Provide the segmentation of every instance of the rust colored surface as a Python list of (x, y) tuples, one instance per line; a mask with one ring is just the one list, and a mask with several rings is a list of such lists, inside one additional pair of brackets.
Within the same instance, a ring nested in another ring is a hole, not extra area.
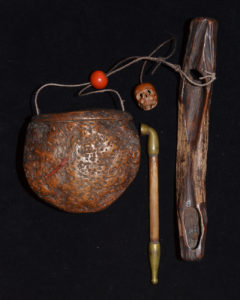
[(140, 84), (135, 88), (134, 93), (135, 98), (139, 107), (144, 110), (150, 110), (156, 107), (158, 103), (158, 98), (157, 93), (154, 87), (151, 83), (144, 83)]
[[(212, 85), (201, 87), (195, 86), (182, 79), (180, 89), (178, 107), (178, 136), (177, 155), (176, 178), (176, 192), (178, 221), (181, 255), (182, 259), (192, 261), (201, 259), (204, 254), (207, 224), (206, 198), (205, 181), (207, 162), (208, 141), (209, 113)], [(191, 22), (189, 36), (184, 59), (183, 70), (186, 74), (196, 80), (194, 73), (198, 79), (200, 76), (206, 76), (208, 72), (215, 72), (216, 64), (216, 47), (217, 23), (215, 20), (206, 18), (196, 18)]]
[(130, 114), (115, 110), (90, 110), (84, 111), (44, 115), (34, 117), (28, 127), (24, 152), (24, 169), (29, 185), (38, 196), (54, 206), (65, 211), (75, 213), (82, 213), (95, 212), (106, 208), (122, 194), (134, 179), (138, 171), (140, 160), (140, 149), (139, 138)]

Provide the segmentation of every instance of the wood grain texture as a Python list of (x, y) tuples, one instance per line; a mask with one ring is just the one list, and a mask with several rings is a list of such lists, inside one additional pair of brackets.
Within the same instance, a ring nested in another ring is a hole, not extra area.
[[(185, 80), (181, 80), (178, 105), (178, 135), (177, 152), (176, 175), (176, 188), (177, 210), (181, 255), (182, 259), (192, 261), (201, 259), (204, 254), (207, 224), (206, 198), (205, 181), (207, 161), (208, 142), (209, 110), (211, 97), (212, 85), (201, 87), (195, 86), (189, 83)], [(183, 71), (194, 80), (198, 80), (199, 77), (207, 75), (207, 72), (215, 72), (216, 64), (216, 49), (217, 23), (215, 20), (206, 18), (197, 18), (191, 21), (189, 36), (183, 64)], [(202, 82), (207, 82), (207, 78)]]

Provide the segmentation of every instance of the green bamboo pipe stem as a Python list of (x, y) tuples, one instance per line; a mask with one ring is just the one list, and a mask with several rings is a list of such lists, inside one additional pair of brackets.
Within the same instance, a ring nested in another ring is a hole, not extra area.
[(158, 176), (158, 162), (159, 146), (159, 142), (158, 135), (155, 129), (145, 124), (141, 124), (141, 135), (148, 135), (148, 144), (149, 166), (149, 204), (150, 226), (150, 234), (149, 253), (149, 257), (151, 269), (151, 280), (152, 284), (158, 284), (158, 272), (160, 260), (160, 254), (159, 231), (159, 199)]

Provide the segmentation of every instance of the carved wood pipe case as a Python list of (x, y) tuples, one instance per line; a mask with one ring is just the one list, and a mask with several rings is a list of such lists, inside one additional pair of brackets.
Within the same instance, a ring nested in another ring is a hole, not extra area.
[[(211, 84), (203, 87), (193, 85), (185, 80), (181, 80), (178, 105), (178, 133), (177, 154), (176, 177), (176, 188), (177, 210), (181, 256), (184, 260), (198, 260), (203, 257), (205, 244), (207, 224), (206, 198), (205, 181), (207, 160), (208, 140), (209, 114), (212, 86)], [(217, 23), (214, 19), (200, 18), (196, 18), (191, 23), (189, 37), (186, 49), (183, 65), (183, 71), (190, 76), (204, 77), (207, 83), (207, 74), (215, 72), (216, 64), (216, 45)]]

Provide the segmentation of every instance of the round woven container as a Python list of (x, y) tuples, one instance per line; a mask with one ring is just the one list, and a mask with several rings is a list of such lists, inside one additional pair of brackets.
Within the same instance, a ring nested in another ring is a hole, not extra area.
[(136, 176), (140, 161), (140, 149), (139, 136), (129, 113), (116, 110), (104, 110), (91, 110), (41, 115), (33, 117), (28, 127), (24, 151), (24, 169), (29, 185), (38, 196), (58, 208), (68, 212), (79, 213), (95, 212), (106, 208), (118, 198), (126, 189)]

